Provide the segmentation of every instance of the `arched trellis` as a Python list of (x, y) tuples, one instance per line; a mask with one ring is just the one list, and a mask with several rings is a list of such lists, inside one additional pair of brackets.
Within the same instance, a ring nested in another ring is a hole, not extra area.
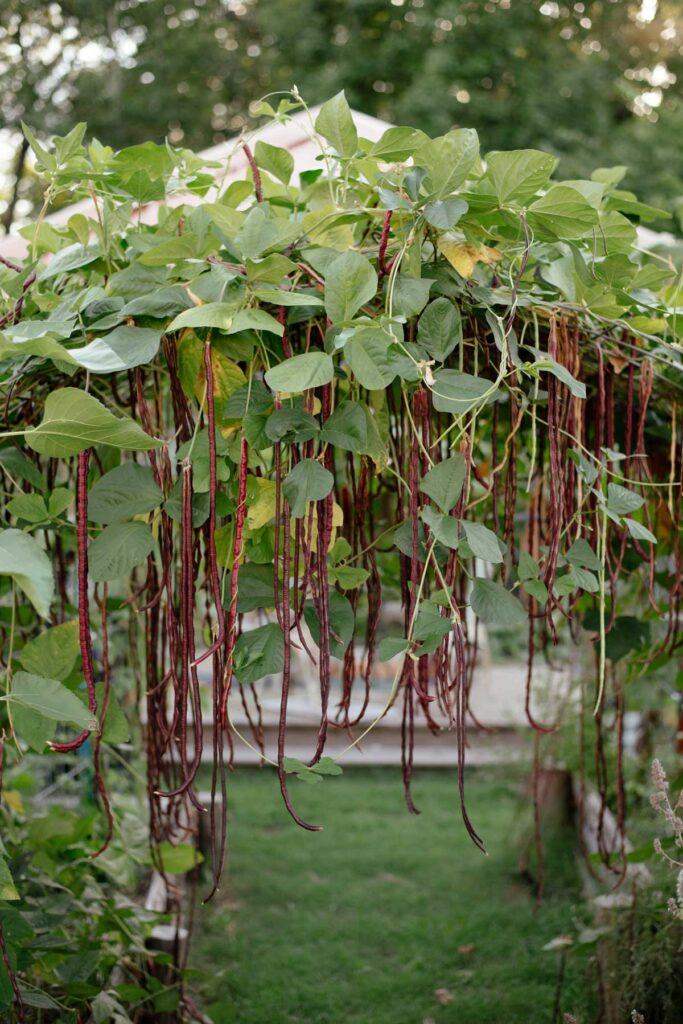
[[(594, 641), (596, 673), (583, 684), (585, 712), (595, 716), (597, 780), (604, 800), (614, 778), (615, 808), (623, 826), (622, 734), (626, 690), (609, 642), (632, 621), (631, 656), (643, 667), (680, 649), (682, 392), (676, 313), (680, 275), (638, 250), (632, 218), (649, 216), (608, 169), (587, 182), (553, 183), (554, 158), (534, 151), (489, 154), (482, 165), (475, 132), (461, 128), (433, 141), (416, 129), (392, 128), (375, 144), (361, 140), (342, 94), (324, 105), (310, 131), (320, 144), (324, 164), (293, 186), (288, 152), (242, 140), (251, 175), (193, 206), (164, 207), (163, 198), (181, 187), (205, 195), (214, 182), (191, 153), (149, 145), (112, 155), (96, 143), (84, 150), (82, 126), (48, 152), (31, 139), (51, 199), (66, 188), (91, 194), (97, 215), (56, 233), (37, 221), (25, 265), (3, 260), (4, 448), (7, 529), (0, 536), (7, 593), (22, 610), (22, 643), (77, 619), (86, 706), (42, 663), (29, 681), (13, 662), (23, 649), (9, 634), (6, 734), (23, 743), (11, 711), (17, 705), (48, 752), (73, 753), (94, 735), (95, 773), (106, 821), (102, 850), (116, 825), (105, 785), (106, 713), (114, 696), (108, 658), (109, 637), (128, 622), (144, 708), (150, 835), (157, 868), (163, 874), (162, 844), (178, 841), (191, 807), (211, 820), (212, 894), (218, 888), (226, 854), (227, 775), (237, 738), (230, 719), (230, 699), (242, 700), (256, 748), (263, 750), (261, 711), (254, 683), (265, 674), (282, 673), (276, 768), (286, 810), (303, 829), (319, 829), (296, 812), (296, 783), (340, 772), (324, 748), (330, 729), (343, 729), (355, 746), (377, 722), (367, 715), (375, 662), (400, 656), (385, 712), (397, 702), (402, 708), (402, 775), (408, 809), (417, 814), (411, 791), (416, 716), (457, 745), (459, 794), (464, 825), (477, 846), (485, 848), (465, 805), (465, 732), (481, 621), (527, 631), (526, 715), (537, 735), (556, 728), (532, 717), (533, 664), (565, 635)], [(291, 651), (296, 645), (320, 677), (318, 740), (306, 764), (286, 757)], [(208, 805), (198, 797), (203, 735), (199, 665), (211, 663), (212, 783)], [(380, 638), (382, 599), (386, 592), (402, 601), (403, 635)], [(160, 201), (157, 225), (136, 222), (135, 207), (150, 195)], [(603, 717), (609, 704), (616, 728), (613, 763), (609, 766)], [(330, 659), (341, 661), (341, 699), (331, 704)], [(41, 701), (47, 689), (64, 714), (49, 718)], [(54, 717), (79, 726), (54, 739)], [(252, 629), (248, 614), (263, 609), (268, 619)], [(360, 689), (360, 711), (351, 715), (352, 699)]]

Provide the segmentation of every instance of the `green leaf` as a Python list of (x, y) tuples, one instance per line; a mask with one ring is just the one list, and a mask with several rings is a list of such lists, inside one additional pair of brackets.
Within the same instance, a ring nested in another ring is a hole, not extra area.
[(266, 311), (255, 308), (241, 310), (235, 314), (231, 325), (227, 331), (228, 335), (249, 330), (255, 330), (266, 331), (282, 337), (284, 333), (284, 326)]
[(144, 562), (154, 548), (154, 539), (150, 526), (140, 521), (130, 523), (116, 523), (105, 528), (90, 545), (88, 551), (89, 572), (92, 579), (97, 582), (114, 580), (127, 576), (134, 567)]
[[(237, 605), (239, 613), (251, 612), (261, 608), (271, 608), (275, 605), (274, 588), (274, 569), (272, 564), (258, 565), (249, 563), (241, 567), (239, 575)], [(227, 595), (227, 602), (231, 597)]]
[(12, 515), (27, 522), (32, 524), (42, 522), (49, 518), (49, 513), (44, 498), (37, 494), (21, 494), (14, 497), (8, 501), (6, 507), (8, 512)]
[(0, 901), (13, 901), (20, 900), (21, 896), (17, 890), (9, 868), (4, 857), (0, 856)]
[(532, 364), (535, 369), (549, 372), (567, 386), (572, 395), (581, 399), (586, 399), (586, 389), (585, 384), (577, 380), (566, 368), (549, 357), (545, 357)]
[(570, 571), (562, 576), (555, 579), (554, 586), (554, 591), (557, 596), (567, 596), (573, 593), (576, 588), (576, 581)]
[(369, 390), (383, 390), (395, 379), (396, 371), (392, 366), (389, 347), (395, 340), (393, 336), (383, 328), (370, 326), (357, 329), (345, 345), (344, 354), (356, 379), (361, 386)]
[(502, 626), (513, 626), (522, 624), (528, 619), (522, 603), (499, 583), (481, 578), (476, 578), (473, 584), (470, 602), (472, 609), (481, 621), (487, 624)]
[(84, 703), (58, 680), (27, 673), (22, 671), (14, 674), (11, 691), (7, 696), (0, 698), (36, 711), (46, 718), (60, 722), (67, 722), (91, 731), (97, 729), (97, 721)]
[(479, 154), (479, 141), (475, 129), (454, 129), (445, 135), (428, 141), (415, 153), (415, 163), (428, 171), (427, 185), (431, 192), (443, 196), (451, 192), (464, 183), (477, 161)]
[(277, 306), (308, 307), (315, 307), (324, 305), (322, 298), (318, 295), (307, 291), (289, 291), (281, 289), (265, 288), (254, 289), (254, 294), (260, 301), (270, 303)]
[(642, 524), (630, 518), (625, 518), (624, 523), (628, 530), (631, 536), (638, 540), (642, 540), (651, 543), (656, 544), (657, 540), (656, 536)]
[(429, 139), (421, 130), (410, 127), (394, 126), (385, 131), (379, 140), (373, 144), (368, 152), (368, 156), (388, 161), (400, 161), (408, 159), (418, 148)]
[(47, 264), (43, 266), (39, 274), (39, 279), (43, 281), (88, 265), (98, 259), (101, 254), (98, 246), (85, 246), (78, 244), (73, 244), (62, 249), (51, 258)]
[[(329, 594), (329, 630), (330, 652), (333, 657), (342, 658), (352, 638), (354, 629), (354, 616), (353, 609), (348, 599), (344, 595), (332, 590)], [(304, 617), (307, 625), (316, 644), (320, 647), (320, 623), (313, 602), (307, 602), (304, 608)]]
[(439, 297), (428, 304), (419, 319), (417, 339), (419, 345), (426, 349), (430, 356), (438, 361), (443, 362), (462, 340), (462, 321), (459, 309), (454, 305), (452, 301), (444, 297)]
[(164, 495), (155, 483), (152, 470), (148, 467), (131, 462), (125, 462), (104, 475), (97, 481), (88, 494), (88, 518), (94, 522), (108, 524), (114, 523), (150, 512), (163, 504)]
[(295, 518), (300, 518), (304, 516), (308, 502), (325, 498), (332, 490), (334, 483), (334, 476), (315, 459), (307, 458), (300, 461), (292, 468), (285, 478), (283, 484), (283, 492), (291, 508), (292, 513)]
[[(102, 741), (114, 745), (130, 742), (130, 729), (124, 713), (114, 693), (110, 688), (106, 715), (102, 730)], [(103, 707), (104, 697), (104, 683), (96, 683), (96, 690), (97, 705), (99, 710)]]
[(53, 489), (49, 497), (48, 506), (50, 517), (57, 518), (72, 505), (75, 497), (73, 492), (67, 488), (60, 488)]
[(416, 617), (412, 635), (413, 640), (420, 643), (420, 653), (434, 653), (443, 638), (452, 628), (453, 624), (449, 616), (443, 616), (439, 605), (431, 601), (423, 601), (420, 606)]
[(478, 405), (485, 404), (495, 399), (499, 393), (491, 381), (478, 377), (448, 369), (436, 370), (432, 391), (434, 408), (443, 412), (449, 412), (455, 415), (463, 415)]
[(474, 555), (479, 558), (490, 563), (500, 563), (504, 560), (501, 550), (501, 545), (495, 533), (482, 524), (466, 520), (462, 523), (467, 541)]
[(570, 564), (596, 571), (600, 571), (602, 566), (600, 561), (588, 542), (583, 538), (578, 538), (572, 545), (567, 552), (565, 557)]
[(51, 562), (45, 551), (33, 537), (17, 529), (0, 530), (0, 575), (10, 575), (27, 597), (41, 617), (47, 618), (54, 591), (54, 582)]
[(288, 274), (297, 269), (297, 265), (291, 260), (279, 253), (273, 253), (261, 259), (254, 260), (249, 258), (245, 260), (248, 281), (252, 284), (262, 282), (278, 285)]
[(487, 175), (492, 183), (499, 202), (504, 204), (512, 200), (523, 203), (532, 197), (538, 190), (546, 185), (558, 163), (558, 159), (544, 152), (528, 149), (502, 152), (495, 151), (486, 154)]
[(396, 316), (401, 316), (409, 319), (419, 314), (428, 302), (431, 285), (435, 282), (431, 279), (414, 277), (407, 274), (398, 274), (394, 280), (394, 287), (392, 299), (392, 313)]
[(324, 776), (337, 776), (343, 773), (342, 767), (331, 757), (327, 756), (323, 756), (315, 765), (311, 766), (311, 771)]
[(270, 440), (276, 442), (281, 441), (288, 444), (304, 442), (315, 437), (320, 432), (320, 425), (313, 415), (297, 407), (279, 408), (268, 417), (265, 427), (265, 433)]
[(126, 417), (117, 417), (103, 406), (97, 399), (77, 388), (63, 388), (52, 392), (46, 400), (43, 419), (37, 428), (24, 431), (28, 446), (41, 454), (59, 458), (64, 458), (78, 453), (89, 447), (103, 445), (134, 451), (146, 451), (161, 447), (162, 442), (146, 434), (138, 424)]
[(325, 309), (331, 321), (335, 322), (351, 320), (360, 308), (375, 297), (378, 282), (376, 272), (367, 258), (352, 249), (337, 258), (328, 266), (325, 281)]
[(541, 604), (545, 603), (548, 598), (548, 591), (544, 582), (539, 579), (527, 579), (523, 581), (523, 586), (525, 590), (529, 595), (537, 600)]
[(324, 422), (320, 432), (320, 444), (329, 443), (335, 447), (361, 454), (367, 454), (376, 459), (383, 457), (385, 450), (373, 414), (365, 403), (346, 400), (339, 404), (329, 419)]
[(468, 203), (461, 199), (454, 199), (427, 203), (422, 211), (426, 221), (432, 226), (440, 230), (448, 230), (456, 225), (461, 218), (468, 210)]
[(386, 637), (380, 641), (378, 648), (378, 656), (380, 661), (384, 662), (389, 660), (406, 652), (409, 646), (409, 641), (405, 638)]
[(438, 542), (452, 549), (457, 549), (460, 543), (460, 536), (458, 522), (450, 515), (437, 513), (433, 507), (426, 506), (420, 510), (420, 517), (429, 528)]
[(46, 630), (28, 641), (17, 655), (17, 659), (27, 672), (63, 681), (70, 675), (80, 651), (78, 619), (58, 625)]
[(158, 852), (164, 873), (172, 875), (184, 874), (198, 866), (203, 860), (203, 856), (197, 848), (189, 844), (172, 845), (169, 841), (163, 840), (158, 847)]
[(315, 122), (315, 129), (321, 136), (327, 140), (338, 155), (343, 158), (348, 158), (354, 155), (358, 147), (358, 136), (344, 91), (341, 91), (322, 105)]
[(284, 642), (282, 631), (277, 623), (270, 623), (242, 633), (235, 644), (234, 659), (234, 670), (240, 684), (251, 684), (268, 675), (282, 672), (284, 664)]
[(107, 373), (130, 369), (151, 362), (157, 354), (161, 338), (159, 331), (131, 326), (120, 326), (107, 335), (97, 338), (84, 347), (70, 349), (67, 355), (78, 364), (94, 373)]
[(257, 165), (286, 185), (288, 184), (294, 169), (294, 159), (291, 153), (286, 149), (274, 146), (259, 140), (255, 144), (254, 154)]
[(581, 589), (589, 593), (597, 593), (599, 590), (599, 584), (595, 575), (591, 572), (577, 565), (572, 565), (569, 571), (569, 576), (573, 581), (577, 589)]
[(456, 454), (437, 464), (430, 469), (420, 482), (419, 489), (430, 497), (445, 514), (454, 507), (461, 495), (466, 473), (466, 466), (463, 458), (460, 454)]
[(519, 553), (518, 566), (518, 576), (520, 580), (526, 580), (535, 579), (540, 576), (540, 567), (537, 561), (527, 552), (523, 550)]
[(575, 239), (583, 237), (598, 225), (598, 212), (576, 188), (563, 185), (553, 185), (544, 196), (532, 203), (528, 210), (528, 222), (533, 231), (545, 238)]
[(323, 352), (315, 351), (294, 356), (275, 366), (266, 372), (265, 377), (266, 382), (271, 389), (276, 392), (298, 393), (308, 389), (327, 384), (331, 381), (334, 375), (334, 365), (330, 356)]
[(38, 753), (43, 753), (48, 743), (54, 739), (57, 723), (53, 720), (47, 718), (38, 712), (21, 704), (14, 704), (12, 711), (12, 719), (15, 732), (21, 740), (28, 745), (30, 749)]
[[(651, 639), (651, 629), (649, 623), (628, 615), (616, 617), (612, 629), (606, 634), (605, 649), (606, 656), (613, 662), (619, 661), (633, 650), (637, 650), (647, 645)], [(596, 607), (585, 614), (583, 621), (583, 626), (588, 632), (596, 634), (595, 643), (599, 644), (599, 611)]]
[(607, 490), (607, 506), (608, 510), (618, 516), (629, 515), (643, 506), (644, 500), (642, 496), (616, 483), (609, 483)]
[(215, 328), (227, 332), (231, 327), (236, 311), (236, 306), (230, 303), (214, 302), (209, 302), (185, 310), (176, 316), (166, 329), (169, 332), (187, 328)]
[(369, 574), (368, 570), (351, 566), (337, 566), (329, 570), (330, 581), (337, 583), (343, 590), (354, 589), (362, 585), (369, 578)]

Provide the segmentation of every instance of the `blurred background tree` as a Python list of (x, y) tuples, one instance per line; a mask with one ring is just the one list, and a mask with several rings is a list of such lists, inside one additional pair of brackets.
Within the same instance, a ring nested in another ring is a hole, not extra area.
[[(22, 118), (41, 133), (64, 132), (77, 120), (87, 120), (90, 133), (116, 148), (152, 138), (203, 149), (236, 133), (246, 124), (249, 104), (266, 93), (296, 85), (313, 105), (345, 87), (351, 106), (397, 123), (414, 124), (436, 134), (458, 124), (478, 128), (484, 148), (539, 147), (560, 156), (562, 177), (584, 177), (593, 167), (623, 164), (630, 168), (625, 184), (650, 203), (675, 211), (683, 193), (683, 4), (678, 0), (586, 0), (574, 3), (534, 0), (108, 0), (5, 0), (0, 7), (0, 110), (3, 116), (4, 169), (0, 213), (5, 229), (28, 212), (35, 191), (19, 129)], [(680, 229), (680, 219), (654, 226)]]

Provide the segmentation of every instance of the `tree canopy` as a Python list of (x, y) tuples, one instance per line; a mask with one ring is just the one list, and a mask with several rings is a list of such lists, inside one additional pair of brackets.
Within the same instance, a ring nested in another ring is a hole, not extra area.
[[(678, 141), (683, 130), (683, 16), (676, 0), (644, 3), (591, 0), (574, 4), (533, 0), (437, 0), (348, 0), (325, 3), (285, 0), (120, 0), (106, 5), (90, 0), (44, 4), (38, 0), (9, 0), (0, 11), (0, 44), (4, 52), (0, 72), (0, 108), (12, 136), (20, 171), (26, 155), (19, 136), (20, 119), (28, 120), (40, 132), (63, 132), (77, 120), (87, 120), (91, 134), (119, 147), (162, 138), (200, 149), (239, 131), (247, 122), (250, 101), (266, 93), (297, 85), (312, 102), (320, 102), (344, 87), (351, 106), (397, 123), (419, 124), (433, 135), (457, 126), (476, 126), (486, 148), (543, 148), (558, 156), (563, 177), (585, 177), (594, 166), (628, 166), (627, 184), (645, 201), (672, 211), (683, 192), (683, 157)], [(10, 184), (5, 220), (14, 212)], [(29, 180), (21, 191), (33, 195)]]

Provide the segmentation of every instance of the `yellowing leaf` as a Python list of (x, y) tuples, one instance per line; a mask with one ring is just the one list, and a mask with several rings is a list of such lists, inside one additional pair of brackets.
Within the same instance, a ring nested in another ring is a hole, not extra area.
[(5, 790), (3, 793), (3, 797), (8, 806), (17, 814), (24, 814), (25, 810), (21, 794), (15, 790)]
[(252, 530), (257, 530), (268, 524), (275, 517), (275, 498), (276, 486), (274, 481), (258, 477), (250, 476), (247, 483), (246, 513), (248, 526)]
[(480, 262), (492, 266), (502, 258), (502, 254), (498, 249), (482, 245), (478, 247), (462, 241), (455, 241), (444, 235), (439, 238), (438, 243), (439, 250), (462, 277), (469, 278), (473, 275), (476, 264)]

